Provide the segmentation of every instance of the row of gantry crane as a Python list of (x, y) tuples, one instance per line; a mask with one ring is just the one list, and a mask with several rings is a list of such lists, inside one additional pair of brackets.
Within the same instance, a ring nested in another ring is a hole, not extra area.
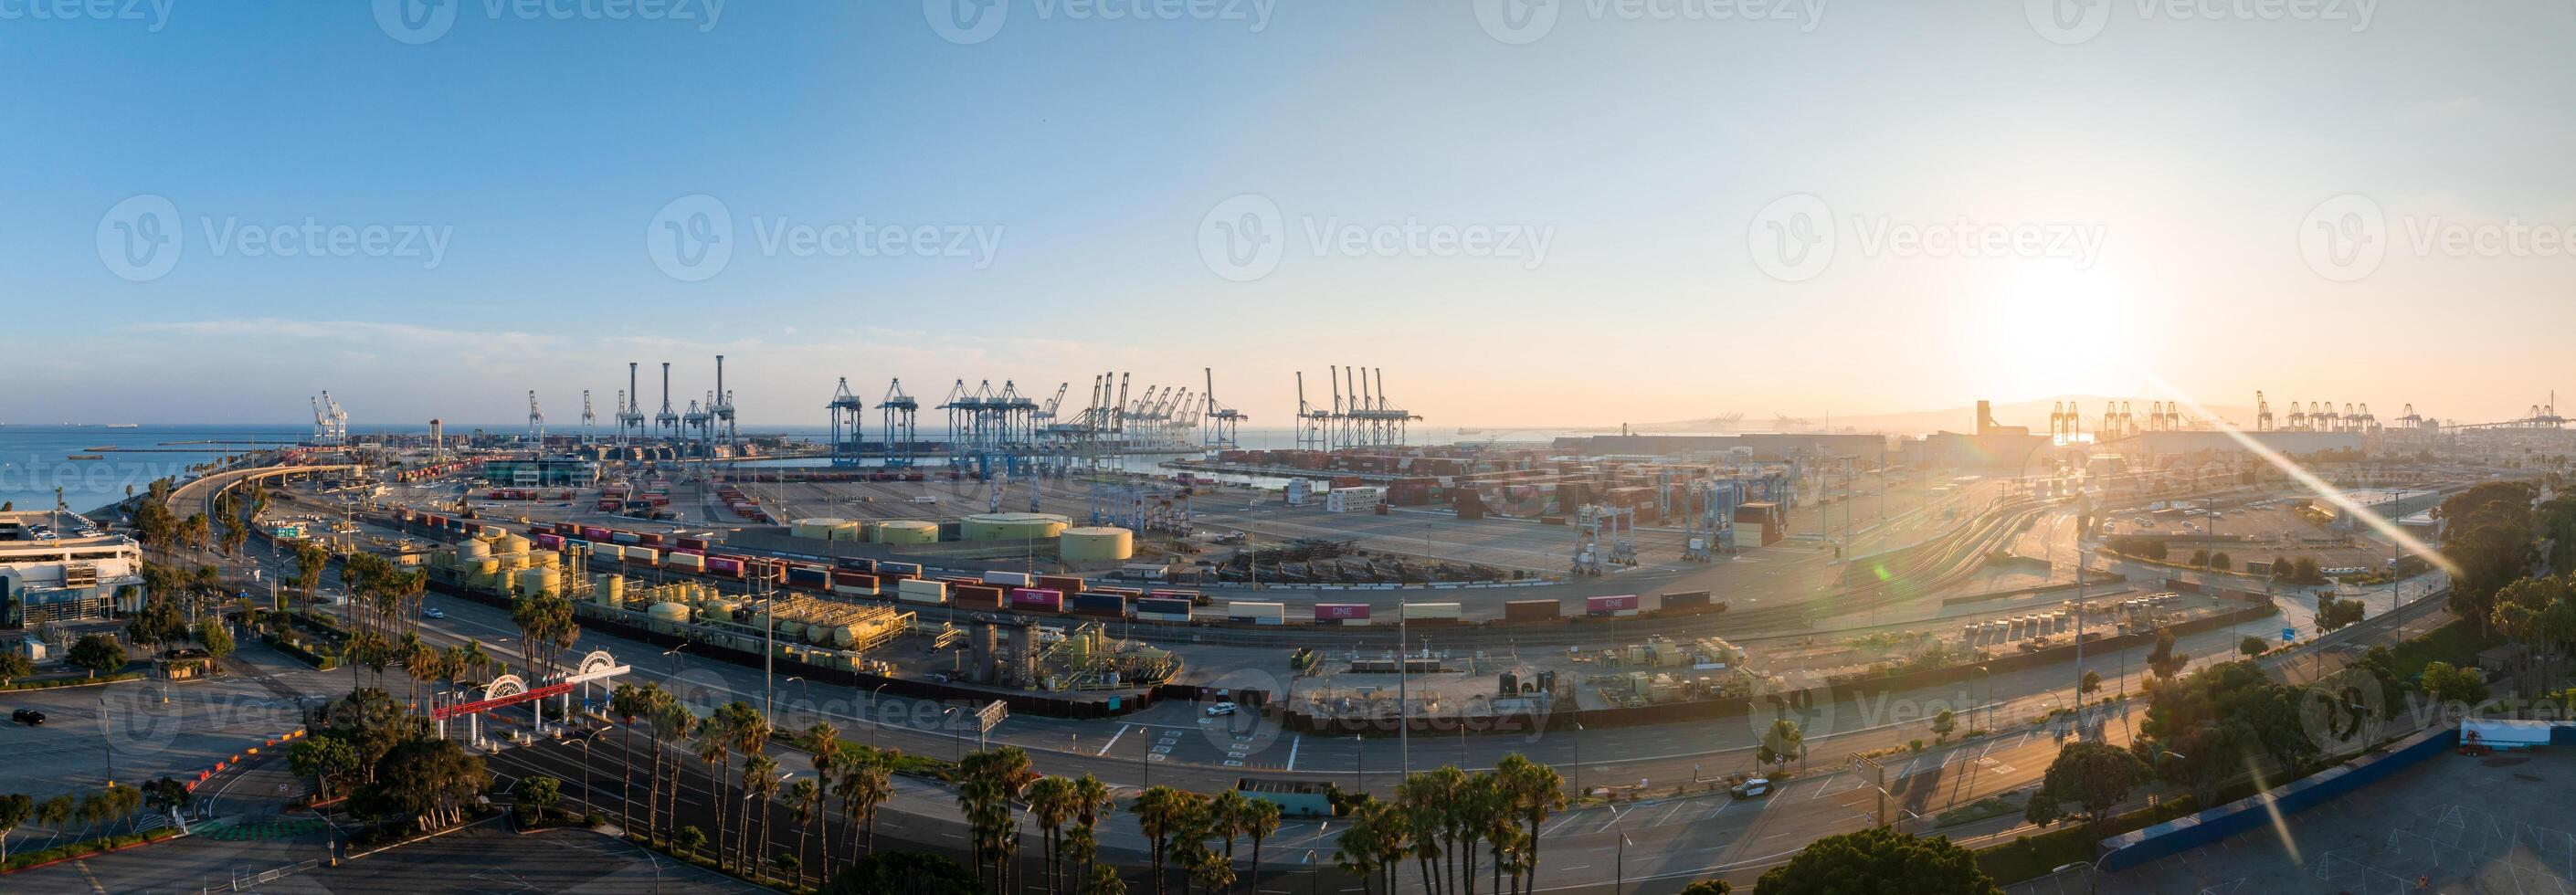
[[(1013, 474), (1025, 474), (1027, 466), (1053, 466), (1125, 453), (1224, 448), (1236, 444), (1239, 423), (1250, 418), (1214, 398), (1212, 369), (1203, 368), (1206, 390), (1151, 385), (1131, 396), (1131, 373), (1109, 372), (1096, 376), (1086, 404), (1068, 409), (1069, 381), (1043, 402), (1020, 392), (1010, 379), (997, 389), (987, 379), (971, 387), (959, 378), (943, 400), (929, 408), (947, 414), (942, 448), (950, 465), (997, 466)], [(894, 379), (876, 407), (881, 417), (875, 442), (866, 439), (866, 404), (843, 377), (827, 407), (832, 462), (837, 466), (860, 466), (873, 456), (886, 467), (910, 467), (919, 460), (918, 415), (923, 406)]]

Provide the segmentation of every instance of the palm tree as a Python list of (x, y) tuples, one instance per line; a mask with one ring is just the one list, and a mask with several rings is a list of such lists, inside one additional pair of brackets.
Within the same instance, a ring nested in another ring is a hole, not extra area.
[[(769, 800), (775, 793), (779, 783), (775, 762), (762, 752), (749, 752), (745, 760), (742, 771), (746, 796), (743, 800), (744, 821), (737, 839), (737, 848), (742, 854), (742, 866), (747, 873), (766, 862), (770, 815)], [(759, 838), (754, 840), (751, 807), (758, 804)]]
[(1539, 859), (1539, 830), (1551, 812), (1563, 807), (1567, 802), (1562, 776), (1550, 766), (1533, 761), (1518, 753), (1511, 753), (1497, 763), (1496, 772), (1523, 827), (1526, 851), (1524, 888), (1533, 888)]
[(1247, 799), (1243, 813), (1237, 819), (1238, 831), (1252, 840), (1252, 865), (1251, 882), (1257, 883), (1262, 845), (1267, 836), (1274, 834), (1280, 825), (1281, 808), (1278, 803), (1264, 799)]
[[(851, 822), (853, 835), (864, 829), (866, 837), (865, 844), (869, 851), (873, 852), (873, 831), (876, 808), (892, 797), (889, 754), (880, 753), (846, 770), (834, 788), (834, 795), (841, 800), (843, 812)], [(854, 856), (860, 844), (854, 841), (850, 844)]]
[(968, 754), (960, 763), (961, 784), (957, 798), (972, 831), (975, 856), (980, 866), (989, 862), (993, 869), (994, 889), (1006, 892), (1017, 844), (1014, 802), (1036, 776), (1026, 753), (1017, 747), (1006, 746)]
[(1242, 826), (1251, 810), (1250, 801), (1238, 790), (1229, 789), (1220, 793), (1212, 799), (1209, 808), (1209, 831), (1223, 842), (1223, 858), (1228, 867), (1232, 867), (1234, 842), (1242, 832)]
[(1166, 786), (1156, 786), (1144, 790), (1133, 805), (1143, 833), (1150, 843), (1150, 868), (1155, 893), (1162, 893), (1164, 885), (1164, 866), (1170, 839), (1181, 821), (1186, 807), (1182, 792)]
[[(823, 788), (816, 779), (798, 779), (790, 786), (788, 799), (790, 806), (792, 819), (800, 828), (797, 853), (799, 859), (797, 883), (802, 884), (804, 876), (801, 861), (811, 836), (813, 821), (820, 812)], [(824, 862), (824, 870), (829, 871), (828, 862)]]
[[(1073, 782), (1074, 794), (1073, 798), (1078, 832), (1089, 839), (1107, 812), (1115, 809), (1115, 802), (1106, 784), (1088, 773)], [(1089, 866), (1095, 849), (1087, 849), (1080, 853), (1080, 864), (1075, 875), (1077, 879), (1088, 879), (1091, 875)]]
[[(829, 795), (832, 791), (843, 762), (837, 728), (826, 721), (818, 720), (806, 730), (807, 745), (812, 751), (812, 764), (816, 773), (815, 784), (821, 795)], [(822, 843), (821, 863), (822, 877), (828, 879), (832, 871), (831, 839), (828, 823)], [(800, 843), (800, 859), (803, 851)]]
[[(686, 742), (694, 733), (698, 724), (697, 717), (670, 695), (654, 684), (647, 684), (653, 691), (653, 710), (649, 716), (653, 732), (651, 790), (648, 794), (646, 825), (648, 837), (659, 828), (657, 821), (661, 815), (665, 742)], [(679, 789), (680, 759), (669, 759), (672, 798), (675, 804)], [(676, 819), (676, 803), (669, 814)]]
[(1339, 868), (1363, 881), (1363, 893), (1373, 893), (1375, 884), (1384, 883), (1385, 892), (1392, 895), (1391, 863), (1402, 858), (1402, 835), (1391, 804), (1364, 796), (1348, 815), (1348, 824), (1336, 840), (1335, 860)]
[[(726, 719), (720, 726), (732, 742), (732, 746), (746, 757), (746, 775), (743, 785), (747, 788), (755, 785), (748, 775), (750, 758), (756, 756), (765, 762), (769, 761), (762, 751), (774, 730), (756, 708), (737, 699), (720, 707), (716, 712)], [(735, 842), (737, 854), (749, 855), (748, 838), (750, 831), (750, 803), (746, 798), (737, 808), (740, 818)]]
[[(734, 739), (725, 728), (726, 716), (720, 710), (698, 725), (701, 736), (694, 752), (706, 768), (709, 778), (710, 791), (719, 827), (715, 842), (715, 851), (720, 865), (730, 866), (724, 845), (728, 820), (725, 808), (730, 792), (727, 770)], [(673, 815), (675, 819), (679, 794), (675, 785), (672, 799)]]
[(1075, 812), (1075, 784), (1070, 778), (1051, 776), (1038, 779), (1029, 786), (1026, 794), (1029, 814), (1034, 818), (1041, 831), (1044, 863), (1047, 868), (1047, 891), (1052, 895), (1060, 891), (1061, 881), (1060, 831)]
[[(638, 718), (649, 714), (652, 709), (651, 691), (631, 684), (621, 683), (612, 689), (609, 707), (611, 714), (618, 718), (622, 726), (632, 729)], [(622, 764), (621, 781), (631, 781), (633, 751), (631, 738), (622, 736), (620, 740)], [(622, 799), (621, 818), (626, 825), (632, 826), (631, 789), (627, 786), (621, 786)]]

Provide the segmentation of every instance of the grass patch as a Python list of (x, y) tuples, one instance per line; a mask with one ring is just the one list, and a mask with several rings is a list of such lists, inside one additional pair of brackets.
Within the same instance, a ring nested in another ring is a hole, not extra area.
[(2477, 625), (2466, 619), (2456, 619), (2417, 638), (2405, 641), (2391, 648), (2394, 660), (2392, 668), (2400, 680), (2411, 682), (2418, 678), (2426, 665), (2434, 661), (2443, 661), (2462, 667), (2474, 667), (2478, 653), (2503, 643), (2503, 637), (2483, 634)]
[(1988, 797), (1971, 804), (1943, 812), (1937, 816), (1933, 826), (1937, 829), (1989, 819), (1995, 817), (2020, 813), (2022, 809), (1998, 798)]

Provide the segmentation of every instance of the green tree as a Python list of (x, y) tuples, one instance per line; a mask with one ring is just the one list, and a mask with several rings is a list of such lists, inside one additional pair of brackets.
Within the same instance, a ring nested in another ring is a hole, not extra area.
[(26, 654), (15, 649), (0, 650), (0, 685), (6, 685), (19, 678), (33, 674), (33, 664)]
[(2108, 812), (2126, 800), (2132, 788), (2146, 779), (2149, 769), (2127, 750), (2101, 742), (2076, 742), (2063, 747), (2046, 772), (2040, 791), (2032, 796), (2026, 806), (2025, 819), (2037, 824), (2053, 821), (2061, 803), (2074, 802), (2080, 806), (2089, 824), (2097, 826), (2106, 819)]
[(2088, 696), (2101, 691), (2102, 679), (2098, 672), (2090, 669), (2084, 671), (2079, 680), (2079, 690), (2081, 694)]
[(348, 780), (356, 774), (360, 765), (357, 750), (347, 741), (328, 734), (318, 734), (294, 741), (288, 748), (289, 766), (295, 773), (315, 780), (317, 794), (324, 799), (331, 798), (336, 789), (335, 783)]
[(2242, 638), (2237, 646), (2241, 653), (2250, 658), (2258, 657), (2269, 650), (2268, 644), (2260, 637), (2248, 635)]
[(423, 737), (407, 740), (386, 753), (375, 768), (373, 781), (355, 791), (350, 802), (353, 813), (382, 820), (402, 819), (418, 830), (441, 830), (462, 822), (465, 808), (491, 783), (482, 758), (466, 753), (455, 741)]
[(2170, 629), (2158, 629), (2156, 642), (2145, 660), (2156, 677), (2171, 679), (2188, 665), (2189, 655), (2175, 650), (2175, 636)]
[(89, 671), (92, 678), (101, 673), (111, 673), (122, 669), (127, 663), (126, 649), (112, 636), (103, 634), (83, 635), (74, 645), (66, 658), (71, 664)]
[(1803, 757), (1805, 753), (1802, 730), (1795, 721), (1782, 716), (1766, 729), (1756, 752), (1757, 759), (1760, 763), (1777, 767), (1784, 765), (1790, 760)]
[(229, 629), (219, 618), (208, 618), (201, 621), (196, 630), (196, 638), (211, 656), (219, 659), (231, 654), (236, 646)]
[(2427, 664), (2420, 675), (2419, 685), (2426, 695), (2437, 702), (2462, 704), (2473, 707), (2485, 702), (2489, 695), (2488, 688), (2477, 670), (2456, 667), (2447, 662), (2436, 661)]
[(1977, 865), (1974, 853), (1955, 845), (1945, 837), (1916, 837), (1888, 828), (1873, 828), (1862, 831), (1828, 836), (1810, 843), (1789, 861), (1764, 873), (1755, 885), (1755, 895), (1850, 895), (1854, 893), (1906, 893), (1910, 895), (1998, 895), (2001, 891)]
[(1693, 881), (1680, 890), (1680, 895), (1731, 895), (1732, 889), (1731, 884), (1724, 880), (1713, 878)]
[(816, 891), (820, 895), (977, 895), (979, 881), (967, 868), (944, 856), (918, 851), (891, 851), (871, 855), (837, 874)]
[(2229, 554), (2223, 551), (2214, 553), (2209, 558), (2208, 564), (2210, 568), (2220, 571), (2230, 571), (2233, 565), (2233, 561)]
[(536, 775), (522, 778), (515, 790), (518, 803), (542, 811), (560, 803), (562, 782), (550, 776)]
[(2317, 628), (2321, 634), (2332, 632), (2359, 622), (2363, 619), (2365, 607), (2361, 600), (2342, 600), (2329, 596), (2320, 598), (2315, 620)]
[(34, 813), (34, 801), (25, 794), (0, 795), (0, 860), (6, 860), (6, 841), (9, 833), (30, 819)]
[(693, 825), (687, 825), (680, 828), (674, 835), (674, 845), (685, 855), (695, 857), (707, 843), (707, 836), (701, 829)]
[(1945, 739), (1956, 730), (1956, 720), (1954, 710), (1945, 708), (1934, 716), (1930, 723), (1929, 728), (1936, 736), (1936, 741)]

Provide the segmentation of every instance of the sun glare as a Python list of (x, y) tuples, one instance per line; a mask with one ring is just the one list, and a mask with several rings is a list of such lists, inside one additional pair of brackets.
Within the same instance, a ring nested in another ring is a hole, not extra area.
[(2140, 320), (2136, 299), (2127, 283), (2099, 268), (2077, 271), (2061, 263), (2032, 263), (1995, 289), (1980, 315), (1966, 322), (1973, 330), (1957, 343), (1974, 354), (1965, 361), (1981, 372), (1985, 393), (2033, 397), (2062, 394), (2121, 394), (2133, 391), (2142, 380), (2140, 368), (2150, 355), (2152, 322)]

